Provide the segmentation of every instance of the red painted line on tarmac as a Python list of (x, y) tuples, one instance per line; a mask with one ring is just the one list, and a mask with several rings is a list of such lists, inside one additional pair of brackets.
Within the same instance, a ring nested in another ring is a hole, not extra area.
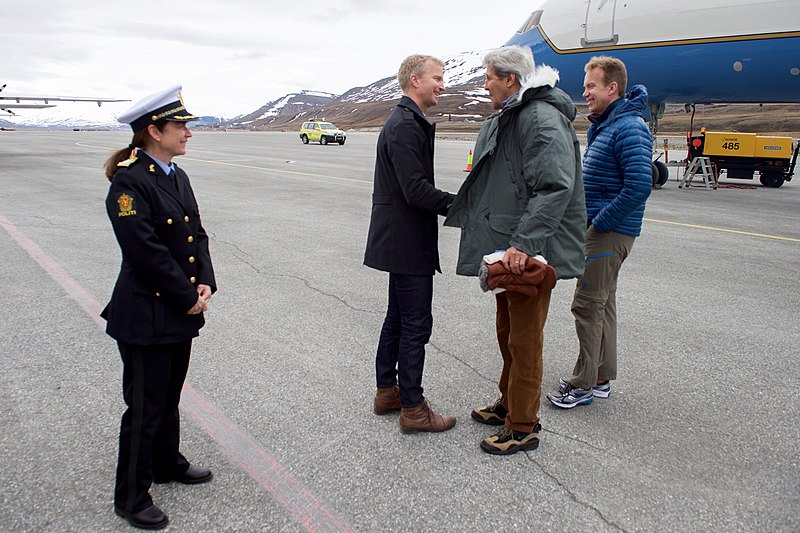
[[(181, 403), (184, 410), (217, 444), (231, 461), (240, 467), (286, 509), (288, 513), (309, 532), (356, 532), (331, 509), (326, 506), (284, 467), (265, 451), (257, 441), (243, 432), (229, 419), (189, 385), (184, 385)], [(104, 332), (106, 323), (99, 315), (102, 305), (73, 278), (54, 260), (48, 256), (32, 241), (25, 236), (4, 216), (0, 214), (0, 226), (69, 295)]]
[(255, 441), (228, 420), (201, 395), (193, 389), (185, 387), (181, 401), (197, 425), (205, 430), (222, 448), (225, 454), (243, 469), (271, 495), (283, 505), (306, 530), (317, 532), (354, 532), (355, 530), (324, 505), (281, 465), (261, 448)]

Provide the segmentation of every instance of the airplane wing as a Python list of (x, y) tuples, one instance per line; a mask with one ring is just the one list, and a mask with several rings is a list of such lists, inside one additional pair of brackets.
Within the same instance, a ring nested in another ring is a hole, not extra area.
[(51, 101), (58, 101), (62, 102), (66, 101), (73, 102), (95, 102), (99, 104), (106, 102), (125, 102), (131, 100), (123, 99), (118, 99), (91, 97), (54, 96), (42, 96), (20, 95), (0, 95), (0, 105), (5, 105), (2, 101), (10, 100), (19, 103), (22, 101), (44, 101), (46, 105)]
[[(11, 109), (39, 109), (55, 107), (56, 105), (49, 102), (95, 102), (99, 107), (102, 103), (109, 102), (126, 102), (131, 100), (125, 99), (120, 99), (97, 97), (71, 96), (20, 95), (0, 94), (0, 109), (12, 114)], [(1, 93), (6, 86), (4, 83), (0, 88)], [(44, 102), (42, 103), (22, 103), (24, 102)]]
[(21, 108), (30, 109), (38, 109), (55, 107), (55, 104), (10, 104), (0, 103), (0, 109), (17, 109)]

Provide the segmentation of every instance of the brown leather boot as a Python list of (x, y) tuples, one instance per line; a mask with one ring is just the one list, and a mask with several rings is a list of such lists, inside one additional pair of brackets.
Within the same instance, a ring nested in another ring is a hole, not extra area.
[(399, 420), (400, 428), (403, 433), (414, 433), (418, 431), (435, 432), (441, 432), (451, 429), (456, 423), (456, 418), (451, 416), (445, 416), (434, 413), (426, 399), (421, 404), (412, 408), (402, 408)]
[(397, 411), (401, 409), (401, 404), (398, 385), (384, 388), (377, 388), (374, 400), (374, 413), (377, 415), (384, 415), (393, 411)]

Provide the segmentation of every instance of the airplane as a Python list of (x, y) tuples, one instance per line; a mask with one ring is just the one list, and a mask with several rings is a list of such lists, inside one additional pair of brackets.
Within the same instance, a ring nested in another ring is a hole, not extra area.
[[(639, 82), (647, 87), (649, 95), (650, 126), (654, 136), (668, 103), (685, 105), (687, 112), (697, 104), (726, 103), (800, 103), (800, 11), (795, 0), (669, 0), (546, 0), (527, 19), (505, 45), (530, 46), (537, 64), (548, 64), (560, 72), (559, 86), (577, 103), (584, 103), (583, 92), (584, 66), (593, 55), (609, 55), (619, 58), (627, 65), (630, 86)], [(668, 176), (666, 165), (658, 166), (659, 181)]]
[[(99, 106), (105, 102), (126, 102), (131, 100), (92, 97), (54, 96), (14, 95), (4, 95), (0, 94), (0, 110), (7, 112), (11, 115), (15, 115), (13, 109), (38, 109), (51, 108), (56, 106), (56, 104), (50, 104), (51, 101), (62, 102), (66, 101), (73, 102), (95, 102)], [(7, 84), (3, 84), (0, 88), (0, 93), (6, 88)], [(43, 103), (22, 103), (23, 101), (36, 102), (45, 102)], [(11, 101), (15, 103), (6, 103), (6, 101)]]

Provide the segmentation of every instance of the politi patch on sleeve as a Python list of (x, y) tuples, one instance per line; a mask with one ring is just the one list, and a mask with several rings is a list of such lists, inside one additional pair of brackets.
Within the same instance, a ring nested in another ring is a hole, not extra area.
[(121, 193), (117, 200), (119, 207), (118, 217), (122, 217), (136, 215), (136, 211), (134, 207), (134, 200), (132, 196), (126, 193)]

